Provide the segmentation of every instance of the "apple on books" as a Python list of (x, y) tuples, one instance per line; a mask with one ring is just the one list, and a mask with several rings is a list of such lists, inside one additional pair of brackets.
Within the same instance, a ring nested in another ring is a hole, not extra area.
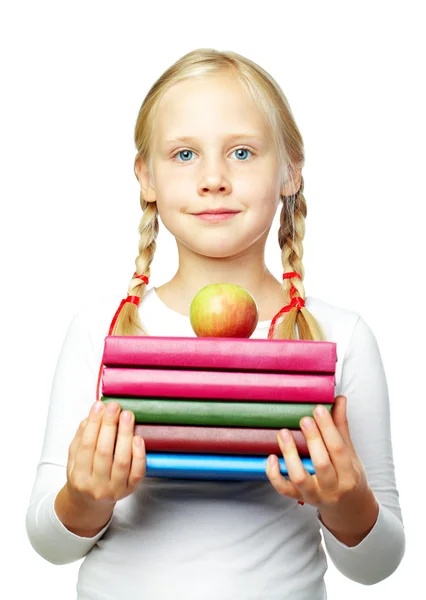
[(190, 306), (190, 320), (192, 328), (198, 337), (212, 337), (249, 338), (256, 328), (258, 321), (258, 307), (252, 295), (244, 288), (235, 284), (218, 283), (205, 286), (195, 295)]

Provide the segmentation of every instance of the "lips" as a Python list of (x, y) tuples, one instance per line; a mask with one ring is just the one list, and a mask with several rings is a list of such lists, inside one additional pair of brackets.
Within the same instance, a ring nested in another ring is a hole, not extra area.
[(232, 219), (232, 217), (240, 213), (238, 212), (223, 212), (219, 213), (203, 213), (193, 215), (195, 216), (199, 219), (206, 221), (214, 222), (228, 220), (228, 219)]
[(228, 209), (227, 207), (216, 207), (218, 208), (206, 209), (205, 211), (201, 211), (198, 213), (191, 213), (198, 216), (202, 214), (234, 214), (240, 212), (239, 210)]
[(197, 213), (196, 212), (197, 216), (204, 215), (214, 215), (231, 214), (235, 214), (239, 211), (205, 211), (207, 212)]

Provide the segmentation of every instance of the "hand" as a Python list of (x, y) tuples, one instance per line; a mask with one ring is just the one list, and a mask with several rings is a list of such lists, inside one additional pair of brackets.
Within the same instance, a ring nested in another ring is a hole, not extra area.
[[(334, 506), (340, 503), (354, 492), (368, 487), (365, 470), (351, 440), (346, 414), (347, 400), (345, 396), (336, 396), (331, 415), (321, 404), (314, 409), (314, 419), (305, 416), (299, 423), (306, 439), (310, 455), (315, 471), (315, 475), (310, 474), (304, 469), (291, 433), (288, 440), (283, 441), (280, 436), (288, 430), (281, 430), (277, 436), (279, 445), (284, 458), (288, 473), (288, 479), (280, 474), (277, 456), (269, 455), (266, 470), (268, 478), (278, 493), (298, 500), (302, 503), (306, 502), (318, 508)], [(323, 409), (324, 414), (317, 414), (317, 408)]]
[(72, 498), (89, 506), (99, 503), (114, 505), (117, 501), (133, 493), (144, 478), (146, 470), (146, 458), (144, 440), (139, 436), (134, 436), (134, 414), (130, 411), (122, 411), (118, 402), (111, 402), (106, 405), (101, 401), (97, 401), (92, 407), (87, 419), (83, 420), (69, 448), (67, 471), (67, 487)]

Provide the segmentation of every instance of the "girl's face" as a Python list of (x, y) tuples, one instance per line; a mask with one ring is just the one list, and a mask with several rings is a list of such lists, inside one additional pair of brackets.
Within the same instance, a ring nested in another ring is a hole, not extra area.
[[(204, 256), (222, 258), (244, 253), (250, 248), (263, 247), (280, 201), (279, 168), (277, 157), (271, 140), (266, 137), (258, 108), (229, 74), (179, 82), (166, 92), (160, 102), (154, 125), (152, 144), (152, 164), (155, 183), (153, 193), (147, 196), (145, 187), (143, 191), (147, 201), (155, 199), (161, 220), (177, 241), (191, 251)], [(220, 208), (239, 212), (227, 220), (211, 221), (201, 219), (193, 214)]]

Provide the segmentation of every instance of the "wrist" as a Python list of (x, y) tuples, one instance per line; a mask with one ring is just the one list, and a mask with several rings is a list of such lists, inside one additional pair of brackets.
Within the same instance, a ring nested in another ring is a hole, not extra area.
[(105, 512), (112, 511), (117, 501), (107, 500), (95, 500), (86, 495), (81, 494), (71, 487), (68, 480), (64, 487), (64, 494), (66, 494), (67, 499), (72, 506), (77, 510), (84, 512)]
[(320, 520), (335, 537), (347, 545), (352, 546), (359, 544), (368, 534), (373, 528), (377, 520), (379, 512), (379, 504), (373, 492), (368, 485), (363, 490), (357, 491), (340, 503), (333, 506), (323, 506), (318, 508)]
[(66, 483), (63, 488), (60, 490), (55, 499), (54, 509), (57, 516), (64, 526), (73, 533), (81, 537), (94, 537), (97, 533), (103, 529), (110, 519), (116, 502), (101, 503), (93, 500), (83, 498), (77, 494)]

